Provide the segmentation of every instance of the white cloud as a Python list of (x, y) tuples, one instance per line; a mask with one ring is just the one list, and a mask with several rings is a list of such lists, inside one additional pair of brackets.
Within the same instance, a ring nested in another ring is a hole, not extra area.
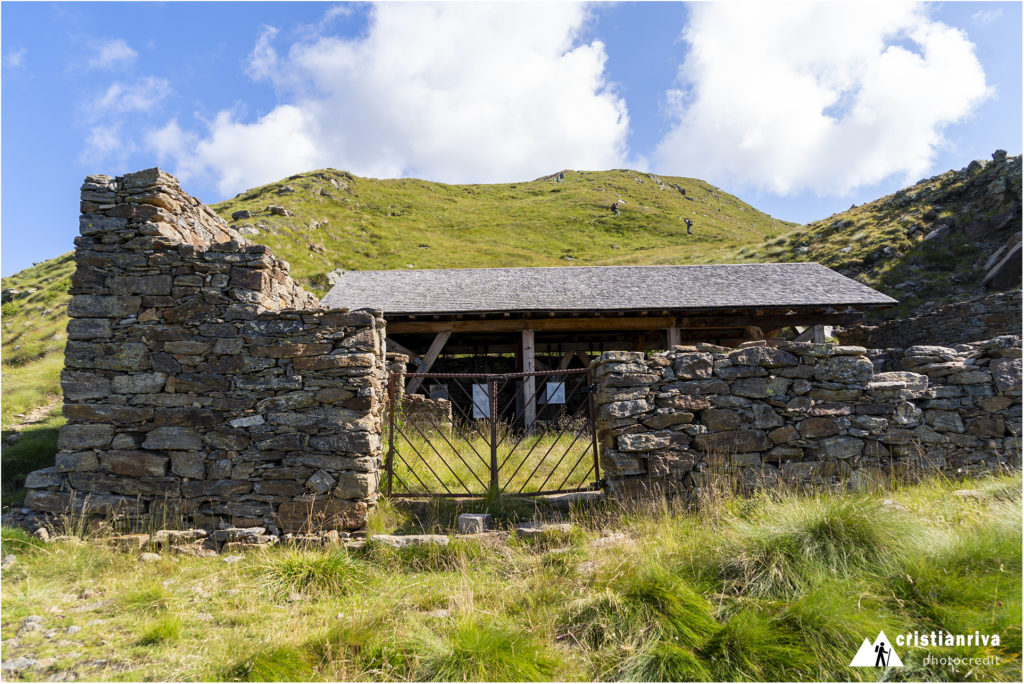
[[(137, 123), (133, 124), (133, 120), (151, 111), (172, 92), (170, 84), (166, 79), (147, 77), (131, 83), (114, 82), (104, 92), (91, 100), (80, 102), (75, 124), (86, 128), (84, 144), (79, 156), (79, 161), (84, 164), (97, 166), (112, 161), (123, 167), (129, 155), (139, 151)], [(146, 141), (148, 146), (156, 150), (158, 143), (166, 144), (167, 135), (162, 136), (150, 134), (153, 142)], [(182, 134), (181, 139), (188, 139)]]
[(237, 122), (229, 112), (221, 111), (210, 126), (210, 135), (194, 144), (192, 154), (179, 158), (182, 176), (189, 177), (209, 168), (215, 169), (218, 175), (218, 189), (226, 194), (267, 182), (298, 172), (326, 166), (323, 150), (316, 137), (321, 122), (317, 121), (303, 108), (282, 104), (253, 124)]
[(147, 77), (130, 84), (116, 82), (110, 85), (105, 92), (94, 100), (91, 104), (92, 114), (107, 113), (122, 113), (148, 111), (170, 94), (172, 90), (169, 81), (159, 78)]
[(276, 28), (269, 26), (263, 26), (260, 34), (254, 47), (249, 56), (247, 72), (250, 77), (256, 80), (267, 78), (272, 79), (279, 68), (278, 57), (272, 43), (278, 32)]
[(180, 157), (186, 154), (190, 148), (197, 140), (196, 136), (181, 129), (176, 119), (172, 119), (164, 127), (149, 132), (145, 137), (146, 146), (155, 152), (160, 163), (175, 157)]
[(138, 54), (124, 39), (99, 39), (91, 42), (90, 47), (94, 54), (88, 61), (89, 68), (108, 69), (132, 63), (137, 58)]
[(10, 51), (4, 56), (3, 61), (4, 66), (16, 69), (23, 67), (25, 63), (25, 57), (28, 49), (22, 48)]
[(985, 26), (998, 19), (1004, 14), (1001, 8), (997, 8), (995, 9), (983, 9), (978, 11), (971, 15), (972, 22), (980, 26)]
[(348, 4), (337, 4), (329, 7), (325, 12), (322, 19), (323, 22), (327, 22), (341, 16), (350, 16), (353, 12), (353, 6)]
[(654, 166), (662, 172), (699, 176), (719, 184), (730, 182), (785, 194), (811, 189), (819, 194), (842, 194), (899, 173), (912, 180), (924, 173), (942, 143), (942, 128), (969, 115), (992, 92), (965, 33), (929, 18), (921, 5), (904, 3), (698, 3), (691, 6), (690, 21), (683, 36), (691, 48), (679, 71), (679, 87), (667, 97), (675, 122), (654, 155)]
[(607, 168), (623, 164), (628, 121), (625, 102), (610, 89), (604, 69), (606, 58), (603, 43), (579, 40), (588, 15), (580, 4), (546, 3), (443, 4), (387, 3), (374, 7), (366, 33), (358, 39), (326, 37), (295, 43), (280, 55), (273, 46), (274, 30), (264, 28), (249, 59), (249, 74), (272, 82), (285, 103), (253, 122), (240, 121), (227, 112), (220, 112), (189, 154), (176, 155), (178, 174), (212, 174), (224, 194), (314, 168), (332, 166), (371, 176), (417, 176), (453, 182), (482, 182), (528, 178), (564, 168)]
[(130, 137), (124, 135), (120, 124), (115, 122), (98, 125), (91, 127), (85, 140), (85, 146), (79, 155), (79, 162), (89, 166), (98, 166), (113, 161), (118, 167), (124, 167), (127, 157), (138, 150), (137, 146), (131, 142)]

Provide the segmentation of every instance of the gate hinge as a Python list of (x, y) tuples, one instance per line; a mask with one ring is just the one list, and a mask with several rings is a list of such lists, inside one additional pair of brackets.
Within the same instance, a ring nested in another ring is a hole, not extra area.
[(595, 393), (598, 388), (598, 383), (594, 383), (585, 386), (581, 389), (583, 393)]

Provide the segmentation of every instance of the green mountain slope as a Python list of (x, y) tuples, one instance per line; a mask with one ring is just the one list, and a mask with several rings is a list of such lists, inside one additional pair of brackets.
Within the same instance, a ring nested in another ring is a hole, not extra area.
[[(359, 178), (345, 172), (328, 169), (290, 177), (284, 181), (256, 188), (213, 206), (231, 225), (289, 261), (302, 282), (320, 294), (329, 288), (325, 275), (335, 269), (451, 268), (501, 266), (555, 266), (601, 264), (705, 263), (731, 258), (737, 247), (754, 244), (792, 229), (794, 224), (777, 220), (703, 181), (622, 170), (599, 172), (565, 171), (529, 182), (485, 185), (450, 185), (413, 179), (383, 180)], [(685, 219), (693, 221), (693, 234), (687, 234)], [(618, 216), (610, 207), (620, 199)]]
[(4, 296), (0, 316), (2, 327), (2, 423), (4, 427), (22, 420), (18, 418), (41, 406), (57, 405), (61, 395), (59, 376), (63, 363), (63, 352), (66, 339), (67, 307), (70, 297), (67, 292), (74, 269), (73, 253), (69, 252), (56, 258), (45, 261), (2, 280)]
[[(983, 282), (997, 260), (1021, 240), (1021, 156), (1009, 157), (997, 151), (991, 161), (975, 161), (961, 170), (954, 170), (920, 181), (911, 187), (813, 223), (764, 244), (740, 249), (739, 256), (744, 260), (780, 262), (816, 261), (857, 279), (901, 301), (900, 307), (876, 314), (880, 318), (892, 318), (925, 311), (945, 302), (959, 300), (990, 291), (990, 285)], [(1006, 266), (1017, 271), (1016, 287), (1020, 287), (1019, 260)], [(997, 281), (996, 288), (1012, 285)]]

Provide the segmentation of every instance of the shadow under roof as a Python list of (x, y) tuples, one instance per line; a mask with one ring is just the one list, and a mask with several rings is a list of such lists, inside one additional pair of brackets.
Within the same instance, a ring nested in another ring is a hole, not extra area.
[(895, 305), (897, 301), (867, 286), (814, 262), (714, 265), (558, 267), (360, 271), (345, 272), (321, 303), (332, 308), (380, 308), (387, 316), (421, 314), (468, 314), (525, 312), (591, 312), (734, 308), (803, 307), (883, 307)]

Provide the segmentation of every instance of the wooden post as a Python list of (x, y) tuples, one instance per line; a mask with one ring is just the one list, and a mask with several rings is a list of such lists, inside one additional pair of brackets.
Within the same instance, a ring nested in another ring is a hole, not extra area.
[(421, 357), (416, 353), (395, 341), (387, 337), (386, 342), (387, 351), (397, 352), (406, 355), (410, 361), (418, 364), (422, 363)]
[[(419, 373), (424, 373), (428, 372), (436, 360), (447, 341), (451, 335), (453, 331), (447, 330), (438, 333), (422, 360), (422, 366), (415, 371)], [(406, 394), (411, 394), (415, 392), (422, 383), (423, 379), (418, 377), (409, 379), (406, 388)]]
[(826, 333), (824, 325), (819, 324), (808, 327), (795, 338), (794, 341), (799, 342), (803, 342), (824, 343), (826, 340)]
[(489, 400), (490, 444), (490, 482), (489, 486), (492, 493), (497, 494), (499, 485), (497, 451), (497, 422), (499, 418), (497, 405), (498, 399), (498, 393), (497, 380), (492, 380), (489, 384), (488, 392)]
[(389, 415), (388, 419), (389, 425), (389, 443), (386, 463), (387, 485), (386, 483), (387, 496), (391, 498), (393, 491), (394, 459), (395, 449), (395, 405), (397, 400), (396, 393), (396, 380), (400, 380), (401, 375), (397, 378), (393, 373), (389, 378), (389, 382), (388, 395), (389, 399), (388, 406)]
[[(523, 380), (524, 404), (524, 425), (527, 433), (532, 433), (536, 417), (536, 376), (526, 376)], [(534, 331), (530, 329), (522, 330), (522, 372), (532, 372), (536, 371), (535, 362), (535, 344)]]
[(680, 329), (677, 327), (670, 327), (666, 329), (667, 335), (668, 349), (670, 349), (681, 344), (681, 338)]

